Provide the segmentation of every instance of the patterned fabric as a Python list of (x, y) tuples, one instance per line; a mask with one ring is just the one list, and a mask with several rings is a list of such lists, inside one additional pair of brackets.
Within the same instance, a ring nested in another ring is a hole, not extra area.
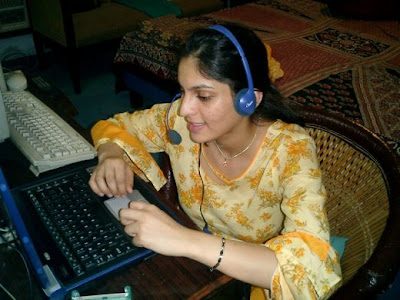
[[(324, 299), (333, 293), (341, 283), (341, 274), (338, 255), (329, 243), (329, 227), (324, 206), (326, 193), (321, 181), (321, 172), (319, 168), (314, 141), (300, 126), (277, 121), (270, 126), (256, 156), (247, 170), (236, 179), (224, 178), (224, 184), (215, 183), (199, 166), (201, 146), (190, 139), (185, 120), (177, 115), (180, 104), (180, 99), (172, 105), (169, 120), (170, 126), (182, 135), (182, 141), (178, 146), (168, 142), (165, 120), (168, 104), (158, 104), (149, 110), (120, 114), (109, 120), (100, 122), (91, 130), (96, 147), (105, 142), (116, 142), (124, 149), (126, 154), (135, 166), (135, 171), (149, 179), (157, 189), (166, 181), (157, 166), (146, 151), (153, 152), (165, 151), (169, 156), (178, 191), (180, 203), (183, 209), (199, 228), (204, 227), (204, 220), (200, 212), (200, 204), (203, 215), (213, 234), (235, 240), (263, 244), (274, 251), (277, 257), (279, 264), (274, 274), (271, 292), (274, 299)], [(268, 297), (270, 291), (266, 290), (261, 293)]]
[[(161, 79), (174, 79), (176, 75), (176, 53), (186, 36), (195, 28), (225, 22), (238, 22), (253, 29), (259, 37), (271, 47), (274, 58), (279, 62), (284, 75), (274, 82), (283, 95), (303, 104), (339, 112), (343, 115), (359, 122), (378, 134), (385, 137), (391, 146), (400, 143), (400, 64), (400, 22), (393, 20), (358, 20), (333, 18), (330, 14), (327, 6), (323, 1), (301, 0), (263, 0), (190, 18), (178, 19), (172, 16), (165, 17), (143, 22), (137, 30), (125, 36), (115, 57), (115, 65), (126, 64), (142, 67)], [(340, 87), (340, 82), (344, 83), (344, 87)]]
[(378, 55), (389, 48), (389, 45), (381, 42), (363, 38), (354, 34), (347, 33), (333, 28), (328, 28), (318, 32), (314, 33), (313, 35), (305, 36), (304, 39), (326, 46), (334, 48), (344, 52), (362, 57), (370, 57), (374, 55)]
[[(374, 131), (381, 134), (390, 145), (399, 144), (395, 141), (400, 141), (400, 124), (399, 120), (400, 112), (400, 105), (399, 101), (400, 93), (400, 74), (395, 70), (381, 66), (373, 65), (375, 66), (362, 66), (358, 67), (331, 75), (292, 94), (287, 98), (301, 104), (335, 112), (345, 117), (353, 120), (368, 127)], [(379, 113), (379, 118), (375, 113)]]
[(362, 119), (359, 106), (353, 86), (353, 77), (351, 71), (345, 71), (343, 72), (331, 75), (320, 81), (296, 92), (289, 96), (289, 99), (305, 105), (321, 109), (334, 111), (345, 117), (349, 118), (362, 124)]

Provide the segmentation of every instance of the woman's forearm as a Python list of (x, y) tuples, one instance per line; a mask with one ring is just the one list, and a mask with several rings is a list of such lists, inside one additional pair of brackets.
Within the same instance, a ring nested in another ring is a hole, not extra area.
[[(270, 289), (272, 277), (277, 265), (277, 260), (274, 252), (266, 247), (262, 245), (236, 241), (226, 240), (221, 261), (217, 269), (221, 272), (236, 279), (264, 288)], [(197, 231), (188, 229), (185, 234), (187, 243), (184, 247), (184, 256), (200, 262), (212, 268), (217, 263), (222, 247), (222, 238)]]

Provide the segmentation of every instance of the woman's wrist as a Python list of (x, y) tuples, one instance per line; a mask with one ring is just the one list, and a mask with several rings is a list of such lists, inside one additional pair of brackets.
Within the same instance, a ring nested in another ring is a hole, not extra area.
[[(197, 230), (187, 229), (186, 234), (185, 232), (183, 252), (182, 256), (195, 260), (211, 267), (217, 263), (222, 248), (222, 242), (221, 237), (216, 236), (208, 234)], [(225, 249), (225, 245), (226, 241), (224, 241), (224, 251)]]
[(180, 247), (179, 244), (177, 245), (181, 252), (177, 255), (184, 257), (194, 259), (194, 256), (197, 250), (197, 246), (198, 240), (196, 237), (196, 230), (191, 229), (181, 225), (182, 230), (179, 233), (178, 231), (179, 239), (181, 242)]
[(100, 162), (101, 161), (108, 157), (114, 157), (119, 156), (123, 157), (124, 151), (120, 146), (115, 143), (111, 142), (107, 143), (106, 143), (99, 146), (97, 150), (98, 154), (98, 158)]

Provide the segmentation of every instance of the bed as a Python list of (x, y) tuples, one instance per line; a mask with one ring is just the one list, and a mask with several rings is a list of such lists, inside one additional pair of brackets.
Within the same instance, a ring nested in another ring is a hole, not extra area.
[(383, 139), (396, 154), (400, 156), (400, 24), (398, 17), (382, 18), (370, 15), (366, 18), (356, 19), (333, 16), (331, 7), (323, 1), (299, 0), (263, 0), (213, 12), (194, 17), (180, 18), (170, 15), (142, 22), (135, 31), (127, 33), (123, 38), (114, 59), (115, 68), (118, 79), (131, 90), (134, 96), (133, 102), (144, 99), (144, 107), (160, 102), (169, 102), (178, 89), (176, 81), (177, 51), (189, 33), (196, 28), (227, 22), (237, 22), (252, 28), (271, 49), (270, 54), (278, 65), (274, 80), (274, 84), (293, 105), (309, 106), (315, 109), (328, 111), (365, 126), (374, 134)]
[(332, 17), (327, 5), (321, 1), (301, 0), (263, 0), (188, 18), (180, 18), (170, 15), (142, 22), (137, 30), (128, 33), (123, 37), (114, 59), (116, 73), (124, 79), (124, 83), (133, 91), (143, 96), (148, 105), (158, 102), (167, 102), (178, 89), (176, 82), (176, 53), (187, 35), (195, 28), (225, 22), (238, 22), (250, 27), (272, 48), (272, 55), (280, 64), (284, 74), (274, 82), (282, 93), (292, 101), (306, 105), (333, 111), (364, 125), (381, 136), (400, 154), (399, 144), (400, 138), (400, 106), (399, 102), (400, 90), (400, 22), (395, 20), (362, 20)]

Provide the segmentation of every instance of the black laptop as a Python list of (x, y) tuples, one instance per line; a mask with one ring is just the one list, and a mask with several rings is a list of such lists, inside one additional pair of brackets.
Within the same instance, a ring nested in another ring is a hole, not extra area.
[[(28, 184), (10, 190), (0, 168), (0, 188), (1, 202), (5, 207), (11, 224), (16, 232), (24, 253), (45, 294), (51, 299), (65, 299), (70, 296), (71, 291), (81, 288), (94, 280), (119, 270), (129, 265), (136, 264), (154, 255), (152, 251), (144, 248), (136, 247), (131, 243), (131, 238), (124, 233), (122, 225), (105, 203), (109, 199), (99, 197), (91, 191), (88, 182), (93, 166), (89, 165), (74, 169), (49, 178), (39, 179)], [(151, 203), (156, 205), (176, 219), (172, 212), (157, 198), (157, 194), (147, 185), (135, 180), (136, 193), (138, 193)], [(130, 199), (119, 199), (122, 203)], [(130, 198), (136, 198), (130, 200), (137, 200), (137, 195)]]

